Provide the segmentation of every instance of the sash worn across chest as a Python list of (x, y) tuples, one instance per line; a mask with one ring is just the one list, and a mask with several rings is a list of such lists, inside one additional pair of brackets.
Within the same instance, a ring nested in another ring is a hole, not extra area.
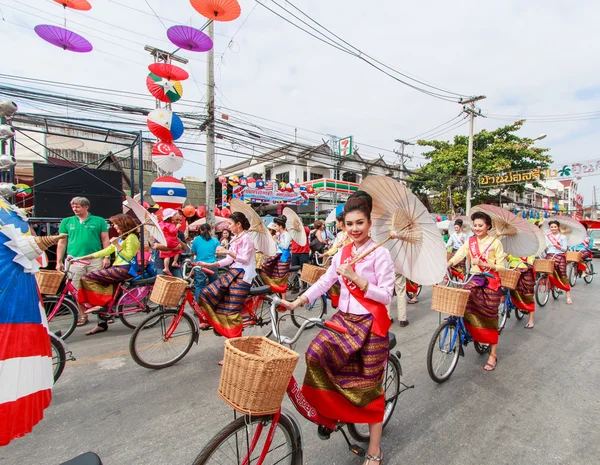
[[(484, 266), (489, 262), (487, 260), (480, 251), (478, 241), (476, 236), (469, 237), (469, 247), (471, 256), (475, 258), (479, 258), (483, 268), (488, 268)], [(486, 277), (488, 281), (488, 284), (491, 289), (497, 290), (501, 287), (501, 283), (499, 274), (495, 271), (489, 269), (485, 272), (493, 275), (493, 277)], [(484, 253), (492, 246), (493, 242), (488, 245), (489, 246), (485, 249)]]
[(548, 240), (552, 243), (552, 245), (558, 249), (561, 249), (561, 246), (560, 241), (552, 234), (548, 234), (550, 235), (547, 235)]

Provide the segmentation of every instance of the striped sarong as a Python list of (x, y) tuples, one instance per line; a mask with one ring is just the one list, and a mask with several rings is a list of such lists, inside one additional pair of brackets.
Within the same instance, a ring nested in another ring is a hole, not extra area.
[[(451, 272), (452, 276), (457, 278), (461, 280), (465, 280), (464, 279), (466, 268), (466, 258), (462, 260), (462, 261), (455, 265), (451, 267)], [(456, 253), (458, 249), (449, 253), (449, 255), (448, 260), (453, 257)]]
[(272, 291), (276, 293), (284, 293), (287, 291), (288, 283), (288, 276), (290, 265), (290, 259), (286, 262), (281, 262), (281, 254), (277, 254), (276, 256), (269, 258), (262, 263), (262, 267), (260, 271), (260, 275), (264, 283), (270, 286)]
[(323, 329), (311, 343), (306, 354), (307, 369), (302, 390), (309, 403), (323, 416), (343, 422), (360, 423), (377, 423), (383, 420), (385, 401), (382, 383), (389, 350), (389, 338), (379, 336), (371, 332), (374, 319), (372, 315), (356, 315), (338, 311), (330, 320), (346, 328), (348, 333), (340, 335)]
[(535, 279), (535, 272), (532, 266), (525, 269), (515, 269), (521, 273), (516, 289), (510, 291), (512, 301), (516, 308), (528, 312), (535, 312), (535, 303), (534, 296), (536, 280)]
[(563, 252), (563, 254), (547, 254), (546, 259), (550, 259), (554, 260), (554, 270), (553, 275), (549, 276), (550, 282), (554, 287), (566, 291), (570, 291), (571, 289), (568, 276), (567, 275), (567, 265), (566, 256)]
[(586, 259), (591, 258), (592, 258), (592, 254), (590, 251), (586, 250), (584, 251), (580, 251), (581, 256), (581, 260), (578, 264), (578, 271), (586, 272), (587, 268), (586, 265)]
[(252, 285), (243, 281), (244, 275), (244, 271), (240, 269), (230, 269), (216, 281), (203, 289), (198, 299), (199, 306), (204, 310), (213, 329), (223, 336), (228, 338), (239, 337), (242, 335), (242, 312), (244, 308), (244, 304)]
[(471, 291), (467, 304), (464, 320), (465, 326), (469, 332), (474, 341), (485, 344), (498, 344), (498, 309), (503, 295), (500, 289), (494, 290), (489, 287), (487, 279), (483, 276), (475, 276), (464, 288)]
[(88, 273), (82, 276), (80, 283), (80, 287), (77, 298), (78, 302), (82, 304), (88, 304), (92, 306), (105, 306), (111, 301), (115, 288), (115, 284), (132, 277), (129, 274), (130, 264), (126, 265), (115, 266)]

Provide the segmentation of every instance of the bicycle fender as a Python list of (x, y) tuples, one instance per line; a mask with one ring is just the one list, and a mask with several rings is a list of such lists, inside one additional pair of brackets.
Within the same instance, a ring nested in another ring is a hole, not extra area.
[(291, 411), (286, 408), (282, 406), (281, 409), (281, 415), (287, 417), (294, 429), (294, 435), (296, 439), (299, 446), (298, 451), (299, 456), (299, 460), (298, 464), (293, 465), (303, 465), (303, 449), (302, 432), (297, 421), (296, 421), (295, 417)]
[(400, 376), (403, 376), (403, 373), (401, 365), (400, 358), (398, 357), (394, 354), (390, 352), (389, 354), (389, 358), (396, 358), (396, 359), (398, 363), (399, 368), (399, 372)]
[(60, 337), (52, 333), (49, 333), (50, 338), (56, 340), (62, 347), (65, 353), (65, 355), (68, 351), (68, 350), (67, 346), (64, 340)]

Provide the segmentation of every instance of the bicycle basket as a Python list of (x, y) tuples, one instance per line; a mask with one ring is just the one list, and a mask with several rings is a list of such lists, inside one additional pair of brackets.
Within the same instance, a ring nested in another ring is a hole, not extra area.
[(178, 304), (181, 297), (187, 286), (187, 282), (182, 279), (166, 275), (161, 275), (156, 278), (150, 297), (150, 300), (160, 305), (167, 307), (176, 307)]
[(554, 272), (554, 262), (553, 260), (541, 259), (536, 259), (534, 262), (534, 269), (538, 272), (542, 273), (551, 274)]
[(519, 281), (521, 274), (519, 271), (507, 269), (499, 269), (497, 270), (501, 280), (501, 285), (506, 288), (512, 290), (516, 289), (518, 281)]
[(447, 287), (446, 286), (434, 285), (432, 298), (431, 309), (443, 313), (460, 317), (464, 316), (468, 299), (470, 294), (470, 290), (459, 289)]
[(566, 261), (568, 262), (572, 262), (579, 263), (581, 260), (581, 256), (580, 252), (568, 251), (566, 253)]
[(244, 414), (263, 415), (276, 413), (281, 406), (285, 392), (299, 358), (298, 353), (264, 337), (250, 336), (229, 339), (225, 341), (225, 351), (218, 393), (223, 400), (236, 410)]
[(41, 294), (46, 294), (53, 295), (57, 294), (64, 276), (64, 273), (59, 271), (53, 270), (40, 270), (36, 275), (36, 277)]
[(302, 268), (301, 277), (300, 275), (300, 280), (312, 285), (313, 284), (318, 281), (321, 276), (326, 273), (326, 269), (315, 265), (304, 264)]

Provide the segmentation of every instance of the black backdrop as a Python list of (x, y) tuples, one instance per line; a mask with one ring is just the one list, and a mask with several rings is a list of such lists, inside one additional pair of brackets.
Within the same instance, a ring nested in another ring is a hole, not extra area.
[[(33, 167), (34, 179), (34, 196), (35, 216), (39, 218), (62, 218), (74, 215), (69, 205), (72, 197), (81, 196), (88, 198), (91, 204), (90, 213), (106, 218), (122, 212), (123, 195), (122, 190), (122, 176), (120, 172), (94, 169), (79, 169), (73, 172), (73, 167), (46, 164), (42, 163), (34, 163)], [(114, 187), (114, 189), (105, 184), (106, 183)], [(61, 176), (56, 179), (51, 179), (57, 176)]]

